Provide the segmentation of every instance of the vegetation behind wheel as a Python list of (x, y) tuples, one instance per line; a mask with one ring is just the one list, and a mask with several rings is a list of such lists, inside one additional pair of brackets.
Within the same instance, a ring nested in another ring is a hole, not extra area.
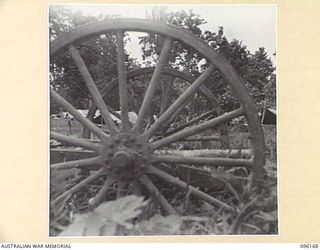
[[(75, 206), (75, 202), (83, 200), (81, 211), (91, 211), (104, 201), (118, 198), (131, 194), (144, 195), (152, 198), (165, 214), (197, 213), (197, 208), (180, 210), (181, 200), (196, 200), (192, 203), (199, 206), (205, 202), (211, 205), (218, 211), (227, 211), (236, 212), (240, 201), (251, 197), (242, 197), (238, 195), (251, 193), (255, 188), (262, 189), (264, 158), (264, 139), (256, 108), (241, 79), (225, 58), (213, 50), (192, 34), (182, 29), (159, 22), (136, 19), (110, 19), (110, 20), (81, 26), (53, 40), (50, 45), (51, 59), (68, 54), (79, 71), (91, 95), (93, 104), (90, 115), (96, 108), (100, 110), (104, 123), (101, 127), (93, 123), (90, 117), (83, 117), (71, 103), (67, 101), (54, 89), (50, 89), (51, 97), (89, 131), (95, 137), (77, 138), (52, 131), (50, 135), (52, 139), (73, 147), (64, 149), (69, 152), (81, 155), (76, 159), (51, 163), (51, 195), (50, 199), (52, 218), (69, 206)], [(130, 90), (124, 45), (125, 32), (134, 32), (158, 33), (162, 38), (161, 50), (157, 63), (150, 71), (152, 76), (143, 93), (136, 121), (131, 123), (128, 112), (132, 111)], [(118, 97), (118, 107), (110, 107), (104, 96), (103, 90), (99, 90), (79, 49), (84, 40), (104, 34), (114, 37), (116, 43), (117, 67), (117, 76), (112, 84), (117, 83)], [(194, 117), (195, 122), (186, 121), (184, 127), (181, 122), (175, 127), (168, 128), (184, 107), (191, 103), (193, 97), (200, 91), (209, 101), (212, 96), (205, 84), (210, 84), (209, 80), (212, 73), (217, 68), (227, 80), (234, 95), (239, 101), (240, 106), (236, 109), (225, 113), (217, 106), (219, 111), (204, 118)], [(168, 69), (168, 57), (172, 51), (174, 42), (190, 47), (206, 60), (207, 66), (203, 73), (194, 79), (181, 94), (165, 100), (171, 86), (160, 90), (159, 82)], [(250, 148), (229, 148), (224, 149), (210, 148), (205, 149), (201, 143), (213, 135), (214, 128), (218, 128), (241, 116), (245, 116), (249, 127)], [(120, 110), (121, 125), (115, 124), (113, 117), (115, 110)], [(160, 92), (157, 109), (150, 110)], [(67, 183), (64, 187), (54, 186), (58, 180)], [(222, 186), (227, 187), (230, 192), (224, 193)], [(158, 118), (150, 121), (154, 114)], [(222, 193), (217, 192), (220, 186)]]

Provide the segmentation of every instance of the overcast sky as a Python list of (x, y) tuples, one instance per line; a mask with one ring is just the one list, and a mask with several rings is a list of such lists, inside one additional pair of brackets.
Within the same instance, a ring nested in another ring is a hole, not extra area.
[[(223, 26), (226, 37), (230, 41), (235, 38), (242, 41), (252, 53), (260, 47), (264, 47), (274, 62), (276, 57), (272, 55), (276, 50), (276, 5), (214, 5), (168, 5), (168, 12), (173, 11), (177, 11), (182, 9), (186, 10), (193, 9), (194, 13), (198, 14), (207, 21), (207, 24), (201, 26), (202, 30), (217, 31), (219, 26)], [(109, 15), (119, 15), (122, 17), (145, 18), (147, 9), (150, 9), (151, 5), (121, 5), (115, 4), (111, 5), (99, 4), (71, 4), (67, 5), (74, 10), (81, 10), (83, 14), (92, 15), (106, 14)], [(135, 56), (136, 52), (131, 52)]]

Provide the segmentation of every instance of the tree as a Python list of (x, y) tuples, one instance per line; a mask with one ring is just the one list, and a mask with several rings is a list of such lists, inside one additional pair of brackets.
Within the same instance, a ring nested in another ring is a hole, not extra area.
[[(198, 26), (207, 22), (198, 15), (194, 14), (192, 10), (188, 11), (183, 11), (166, 13), (165, 10), (167, 9), (159, 8), (154, 8), (150, 10), (151, 14), (147, 14), (147, 18), (152, 19), (168, 23), (179, 26), (187, 30), (191, 30), (196, 36), (201, 36), (201, 31)], [(177, 69), (186, 71), (190, 73), (198, 72), (196, 69), (197, 65), (201, 58), (196, 55), (194, 50), (179, 43), (176, 40), (174, 43), (174, 49), (172, 49), (176, 52), (171, 54), (169, 60), (171, 66)], [(158, 34), (151, 33), (147, 35), (139, 37), (143, 55), (142, 56), (146, 65), (151, 65), (155, 63), (160, 53), (163, 41), (163, 37)]]
[[(76, 46), (79, 51), (99, 89), (109, 82), (117, 76), (116, 47), (115, 35), (111, 34), (104, 34), (80, 43), (77, 43)], [(67, 51), (60, 55), (54, 58), (50, 58), (50, 85), (77, 108), (82, 109), (88, 108), (91, 99), (84, 82), (76, 66), (69, 53)], [(68, 8), (60, 6), (50, 6), (49, 19), (49, 30), (50, 40), (54, 40), (58, 36), (83, 24), (105, 20), (112, 17), (99, 15), (98, 17), (84, 15), (80, 12), (72, 12)], [(137, 63), (133, 59), (126, 55), (128, 69), (136, 67)], [(117, 106), (118, 99), (114, 96), (110, 103), (113, 107)], [(52, 112), (55, 112), (54, 100), (51, 100)]]
[[(243, 79), (247, 88), (257, 104), (261, 104), (266, 99), (267, 106), (275, 107), (275, 69), (264, 48), (260, 48), (252, 54), (241, 41), (237, 40), (228, 41), (224, 34), (224, 27), (219, 27), (217, 31), (205, 31), (200, 28), (206, 21), (191, 10), (183, 10), (176, 12), (168, 12), (166, 7), (156, 7), (149, 10), (147, 18), (154, 19), (179, 26), (187, 31), (192, 33), (217, 52), (222, 54), (232, 65)], [(94, 80), (100, 88), (117, 76), (116, 63), (116, 48), (114, 35), (106, 34), (76, 45), (85, 61)], [(90, 101), (90, 96), (78, 71), (68, 52), (64, 52), (63, 56), (50, 59), (50, 84), (54, 88), (69, 101), (73, 103), (77, 108), (88, 108)], [(80, 12), (73, 12), (65, 7), (57, 6), (50, 6), (49, 21), (50, 41), (63, 33), (83, 24), (113, 18), (108, 16), (85, 16)], [(197, 77), (208, 66), (205, 60), (193, 49), (175, 41), (173, 49), (169, 59), (169, 64), (174, 68), (191, 74)], [(239, 105), (238, 100), (234, 97), (230, 88), (219, 70), (215, 69), (207, 84), (221, 106), (226, 111), (232, 110)], [(154, 66), (160, 53), (164, 38), (158, 34), (151, 33), (147, 35), (142, 35), (139, 39), (142, 50), (143, 66)], [(193, 100), (195, 105), (189, 105), (194, 113), (201, 110), (205, 111), (208, 107), (205, 100), (198, 94)], [(131, 69), (139, 66), (139, 62), (135, 61), (127, 54), (127, 68)], [(182, 82), (176, 82), (173, 95), (177, 95), (186, 87)], [(117, 93), (108, 101), (113, 108), (118, 107)], [(144, 83), (138, 86), (130, 95), (134, 96), (141, 95)], [(140, 102), (136, 102), (137, 108)]]
[[(245, 82), (245, 84), (257, 104), (261, 104), (267, 95), (267, 106), (274, 106), (275, 102), (270, 100), (275, 100), (275, 76), (274, 72), (275, 68), (263, 47), (259, 48), (259, 50), (252, 54), (242, 42), (235, 39), (230, 42), (225, 38), (223, 27), (219, 27), (218, 32), (206, 31), (201, 30), (201, 25), (207, 22), (192, 11), (165, 12), (165, 9), (153, 9), (147, 17), (163, 21), (172, 24), (177, 25), (191, 32), (202, 40), (210, 47), (222, 55), (228, 60)], [(171, 66), (183, 71), (191, 73), (195, 76), (198, 76), (202, 70), (199, 66), (204, 59), (192, 49), (185, 47), (179, 43), (175, 43), (170, 58), (170, 62)], [(226, 112), (238, 106), (238, 101), (233, 95), (229, 86), (217, 68), (212, 74), (207, 85), (215, 95), (217, 100)], [(140, 42), (142, 46), (143, 58), (147, 65), (152, 64), (160, 53), (163, 37), (154, 34), (140, 37)], [(197, 105), (198, 109), (205, 109), (206, 105), (200, 101)], [(208, 65), (205, 62), (201, 67), (205, 69)]]

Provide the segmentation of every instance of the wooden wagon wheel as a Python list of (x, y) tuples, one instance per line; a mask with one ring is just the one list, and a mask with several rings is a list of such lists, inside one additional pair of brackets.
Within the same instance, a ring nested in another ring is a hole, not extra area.
[[(186, 127), (196, 123), (200, 120), (208, 117), (213, 114), (222, 115), (224, 112), (217, 101), (215, 97), (207, 87), (205, 84), (204, 84), (199, 87), (199, 93), (206, 99), (211, 110), (190, 121), (186, 124), (184, 124), (170, 131), (165, 131), (167, 127), (159, 133), (165, 136), (181, 130)], [(175, 79), (179, 79), (184, 81), (189, 84), (193, 83), (196, 79), (195, 77), (188, 73), (184, 72), (168, 67), (164, 67), (162, 71), (162, 75), (171, 77), (171, 81), (166, 82), (166, 89), (162, 89), (161, 96), (171, 95), (172, 90), (172, 84)], [(126, 73), (127, 81), (135, 78), (148, 75), (152, 75), (155, 69), (154, 67), (145, 67), (131, 70)], [(118, 78), (115, 78), (103, 88), (100, 91), (102, 96), (105, 101), (111, 95), (113, 90), (118, 86)], [(220, 127), (220, 134), (219, 138), (214, 138), (220, 140), (223, 148), (229, 148), (228, 128), (227, 124), (223, 123)], [(89, 108), (87, 116), (89, 120), (93, 121), (97, 108), (97, 106), (93, 103)], [(159, 114), (160, 116), (170, 103), (170, 97), (164, 99), (165, 103), (160, 102), (160, 110)], [(84, 127), (83, 138), (90, 138), (90, 130)], [(111, 112), (120, 119), (120, 115), (114, 112)], [(167, 124), (170, 125), (170, 119)], [(171, 91), (167, 91), (170, 87)]]
[[(91, 207), (98, 205), (103, 199), (108, 189), (113, 182), (117, 180), (119, 193), (121, 193), (122, 185), (132, 181), (139, 181), (146, 189), (154, 199), (158, 201), (167, 213), (175, 213), (175, 209), (156, 186), (152, 179), (156, 177), (182, 189), (188, 188), (192, 195), (215, 206), (231, 210), (232, 206), (194, 187), (159, 168), (159, 164), (193, 165), (218, 166), (225, 166), (229, 167), (238, 166), (246, 167), (252, 171), (254, 183), (259, 186), (262, 180), (263, 174), (262, 168), (265, 162), (264, 153), (264, 138), (255, 106), (241, 79), (226, 59), (206, 45), (192, 34), (180, 28), (170, 25), (154, 21), (137, 19), (112, 19), (107, 21), (85, 25), (71, 31), (51, 42), (50, 51), (52, 57), (58, 56), (60, 52), (67, 49), (75, 62), (88, 88), (94, 102), (100, 111), (108, 129), (107, 133), (81, 114), (68, 102), (55, 91), (50, 89), (51, 96), (64, 110), (68, 112), (99, 139), (98, 143), (51, 132), (51, 138), (67, 144), (94, 151), (95, 155), (89, 158), (52, 164), (51, 170), (61, 170), (73, 168), (79, 168), (88, 169), (90, 175), (51, 201), (52, 207), (76, 193), (84, 187), (97, 180), (103, 178), (104, 183), (98, 192), (88, 201)], [(158, 81), (166, 65), (173, 41), (177, 41), (192, 48), (205, 58), (210, 64), (209, 66), (173, 104), (165, 110), (159, 118), (145, 132), (143, 125), (155, 92)], [(239, 109), (226, 113), (197, 125), (191, 126), (159, 139), (153, 137), (156, 133), (179, 108), (187, 103), (190, 97), (194, 95), (208, 78), (214, 69), (218, 69), (228, 81), (233, 93), (242, 105)], [(147, 89), (135, 124), (130, 124), (128, 116), (128, 95), (123, 38), (126, 31), (157, 33), (165, 37), (162, 50)], [(251, 159), (204, 156), (194, 157), (184, 156), (163, 150), (166, 146), (227, 122), (240, 116), (246, 116), (252, 143)], [(119, 95), (121, 115), (121, 128), (117, 127), (112, 119), (111, 114), (92, 78), (78, 50), (74, 44), (83, 40), (106, 33), (115, 33), (117, 40), (117, 60)]]

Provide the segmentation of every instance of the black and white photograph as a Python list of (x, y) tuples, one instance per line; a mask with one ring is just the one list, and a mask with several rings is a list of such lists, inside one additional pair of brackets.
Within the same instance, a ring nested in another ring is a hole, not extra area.
[(279, 235), (278, 211), (277, 116), (277, 76), (276, 62), (277, 6), (270, 4), (216, 5), (147, 5), (111, 4), (52, 4), (48, 4), (48, 87), (50, 94), (49, 107), (49, 188), (48, 233), (51, 237), (197, 235)]

